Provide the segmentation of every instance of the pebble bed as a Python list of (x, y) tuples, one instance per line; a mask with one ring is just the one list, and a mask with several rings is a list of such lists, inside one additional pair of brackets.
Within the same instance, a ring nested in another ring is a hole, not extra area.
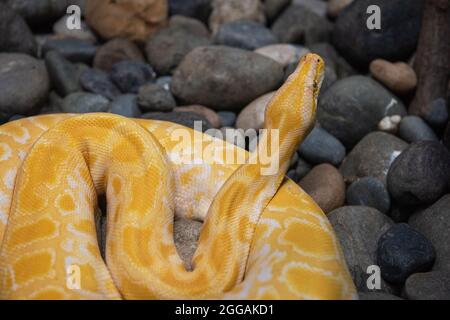
[[(273, 94), (293, 71), (300, 57), (309, 52), (319, 53), (326, 62), (326, 76), (319, 100), (316, 126), (294, 156), (288, 176), (309, 193), (327, 215), (333, 225), (361, 299), (450, 299), (450, 126), (448, 112), (448, 96), (435, 99), (422, 117), (407, 113), (418, 82), (412, 63), (421, 26), (422, 0), (148, 0), (148, 6), (141, 7), (131, 0), (118, 4), (105, 0), (92, 0), (36, 1), (6, 1), (0, 2), (0, 124), (38, 114), (108, 112), (130, 117), (167, 120), (193, 128), (194, 121), (202, 121), (204, 129), (260, 129), (263, 125), (265, 108)], [(175, 240), (181, 256), (188, 262), (193, 253), (202, 224), (196, 221), (178, 220), (175, 224)], [(366, 9), (371, 3), (382, 7), (383, 29), (375, 33), (365, 28)], [(84, 14), (80, 30), (67, 29), (65, 10), (70, 3), (80, 5)], [(382, 280), (380, 289), (368, 289), (368, 266), (380, 266)]]

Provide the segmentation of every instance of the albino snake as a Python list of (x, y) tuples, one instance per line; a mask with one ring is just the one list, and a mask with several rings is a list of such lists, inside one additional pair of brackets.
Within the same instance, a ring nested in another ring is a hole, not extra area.
[[(248, 158), (247, 164), (214, 163), (201, 159), (191, 164), (180, 164), (174, 161), (180, 151), (169, 135), (176, 129), (183, 129), (194, 137), (194, 131), (172, 123), (149, 120), (133, 120), (110, 114), (49, 115), (27, 118), (0, 126), (0, 299), (207, 299), (211, 298), (244, 299), (346, 299), (356, 297), (355, 289), (333, 230), (320, 208), (293, 182), (285, 178), (292, 154), (314, 125), (317, 97), (323, 76), (324, 64), (318, 55), (310, 54), (303, 58), (300, 66), (277, 93), (266, 110), (265, 129), (279, 129), (279, 168), (274, 175), (261, 175), (262, 165), (256, 157), (256, 152), (249, 154), (244, 150), (204, 134), (202, 145), (191, 145), (189, 150), (194, 158), (203, 153), (196, 149), (211, 146), (231, 150)], [(193, 261), (194, 271), (187, 271), (175, 248), (173, 236), (174, 214), (182, 217), (205, 220)], [(95, 220), (97, 197), (106, 193), (107, 214), (106, 258), (102, 258), (97, 240)], [(68, 268), (75, 265), (79, 268), (80, 287), (74, 289), (67, 286)], [(263, 134), (258, 146), (267, 151), (272, 142), (267, 134)]]

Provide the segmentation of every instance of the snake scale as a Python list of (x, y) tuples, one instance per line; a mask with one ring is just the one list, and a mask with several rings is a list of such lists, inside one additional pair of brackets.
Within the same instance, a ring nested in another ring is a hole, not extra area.
[[(261, 175), (262, 166), (256, 155), (207, 135), (203, 136), (202, 144), (190, 146), (188, 150), (197, 161), (190, 164), (181, 164), (173, 160), (181, 155), (169, 133), (181, 128), (194, 137), (195, 131), (175, 124), (161, 121), (129, 119), (110, 114), (66, 114), (29, 117), (0, 126), (0, 298), (5, 299), (350, 299), (356, 297), (355, 289), (333, 229), (322, 211), (300, 187), (285, 177), (292, 154), (314, 125), (317, 97), (323, 77), (324, 63), (318, 55), (310, 54), (303, 58), (299, 66), (273, 98), (266, 111), (265, 129), (277, 129), (279, 133), (279, 169), (272, 175)], [(173, 222), (175, 216), (205, 221), (193, 260), (193, 270), (186, 270), (176, 250), (173, 237)], [(107, 227), (105, 257), (101, 255), (97, 239), (95, 220), (98, 196), (103, 194), (107, 200)], [(220, 163), (197, 158), (208, 145), (246, 156), (246, 164)], [(75, 289), (67, 286), (68, 268), (74, 265), (79, 267), (80, 287)], [(267, 149), (272, 144), (268, 134), (263, 134), (258, 145)]]

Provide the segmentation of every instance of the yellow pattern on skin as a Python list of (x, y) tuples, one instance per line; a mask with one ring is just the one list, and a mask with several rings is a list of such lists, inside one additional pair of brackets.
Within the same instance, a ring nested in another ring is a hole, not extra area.
[[(198, 299), (215, 298), (238, 299), (350, 299), (356, 297), (355, 289), (333, 230), (324, 214), (306, 193), (291, 181), (284, 178), (291, 157), (314, 123), (317, 97), (323, 75), (323, 61), (316, 55), (310, 54), (303, 58), (299, 67), (274, 97), (266, 113), (265, 129), (279, 129), (279, 171), (269, 176), (260, 175), (263, 166), (253, 154), (204, 134), (201, 146), (190, 146), (196, 164), (185, 165), (175, 162), (181, 151), (170, 137), (172, 131), (183, 127), (171, 123), (148, 120), (132, 120), (108, 114), (64, 115), (39, 116), (8, 123), (0, 128), (0, 299)], [(194, 218), (205, 221), (193, 263), (194, 271), (186, 271), (174, 245), (173, 234), (174, 213), (181, 217)], [(98, 194), (106, 194), (108, 205), (106, 255), (105, 262), (101, 257), (95, 229), (95, 210)], [(212, 147), (228, 149), (250, 161), (243, 165), (213, 163), (203, 158), (196, 148)], [(81, 269), (81, 289), (69, 289), (67, 285), (67, 269), (74, 265)], [(259, 146), (266, 155), (271, 142), (268, 135), (263, 135)], [(199, 134), (185, 128), (191, 137)]]

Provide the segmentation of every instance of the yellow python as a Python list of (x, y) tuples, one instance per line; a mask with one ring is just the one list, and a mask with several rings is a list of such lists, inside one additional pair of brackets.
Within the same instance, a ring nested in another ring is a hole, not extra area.
[[(260, 175), (262, 166), (255, 155), (206, 135), (201, 145), (192, 145), (190, 151), (195, 158), (208, 146), (226, 148), (255, 161), (241, 165), (201, 160), (188, 165), (173, 161), (179, 154), (170, 135), (173, 130), (183, 128), (193, 136), (195, 131), (171, 123), (147, 120), (132, 120), (109, 114), (63, 115), (40, 116), (11, 122), (0, 127), (0, 298), (5, 299), (262, 299), (348, 299), (356, 297), (355, 289), (333, 230), (326, 217), (310, 197), (293, 182), (284, 178), (291, 157), (314, 123), (317, 97), (323, 76), (324, 62), (316, 55), (310, 54), (303, 58), (298, 68), (274, 97), (266, 111), (265, 129), (279, 129), (279, 171), (271, 176)], [(205, 220), (193, 261), (194, 271), (187, 271), (175, 248), (173, 237), (174, 214), (181, 217)], [(98, 194), (107, 194), (107, 221), (106, 258), (102, 259), (96, 236), (95, 214)], [(77, 265), (80, 277), (80, 287), (74, 288), (68, 285), (68, 270)], [(266, 149), (273, 143), (265, 133), (258, 145)]]

